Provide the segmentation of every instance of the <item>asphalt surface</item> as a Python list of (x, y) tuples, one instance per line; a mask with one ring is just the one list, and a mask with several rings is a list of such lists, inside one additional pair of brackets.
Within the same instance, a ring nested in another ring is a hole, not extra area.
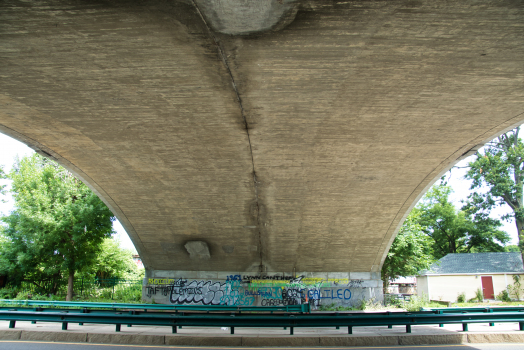
[[(242, 349), (254, 349), (243, 347), (191, 347), (169, 346), (151, 346), (129, 345), (121, 345), (117, 344), (113, 345), (89, 344), (46, 342), (8, 341), (4, 341), (0, 340), (0, 349), (5, 350), (64, 350), (68, 349), (81, 350), (111, 350), (122, 349), (139, 350), (144, 349), (171, 350), (175, 349), (184, 350), (197, 350)], [(415, 346), (397, 346), (365, 347), (342, 347), (336, 349), (343, 349), (390, 350), (511, 350), (524, 349), (524, 343), (517, 343), (513, 344), (486, 344), (464, 345), (437, 345)], [(313, 350), (330, 349), (334, 349), (329, 347), (324, 348), (320, 347), (310, 348), (304, 347), (299, 349), (309, 349)], [(279, 350), (277, 349), (288, 350), (290, 348), (283, 347), (281, 348), (273, 347), (268, 349)]]

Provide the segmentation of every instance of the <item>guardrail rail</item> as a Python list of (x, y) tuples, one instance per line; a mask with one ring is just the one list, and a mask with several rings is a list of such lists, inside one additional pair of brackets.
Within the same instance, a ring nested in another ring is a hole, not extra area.
[(232, 335), (237, 327), (289, 327), (291, 336), (295, 327), (347, 327), (349, 335), (353, 333), (353, 327), (370, 326), (386, 326), (390, 328), (394, 325), (406, 326), (406, 333), (411, 333), (411, 326), (415, 325), (448, 324), (462, 324), (463, 331), (468, 331), (468, 323), (514, 322), (519, 324), (519, 330), (524, 330), (524, 307), (517, 310), (504, 311), (498, 308), (496, 312), (461, 311), (445, 312), (441, 309), (429, 310), (417, 312), (347, 313), (335, 312), (295, 313), (286, 312), (276, 313), (247, 313), (244, 309), (227, 312), (208, 306), (211, 312), (202, 312), (202, 308), (189, 310), (176, 310), (170, 305), (164, 305), (162, 310), (147, 311), (149, 304), (140, 304), (138, 308), (128, 309), (118, 307), (125, 304), (109, 304), (121, 310), (96, 310), (98, 303), (82, 303), (94, 306), (77, 309), (65, 309), (43, 308), (39, 306), (32, 308), (26, 306), (18, 307), (9, 306), (0, 308), (0, 320), (6, 320), (10, 322), (9, 327), (14, 328), (17, 321), (46, 322), (61, 322), (63, 330), (67, 330), (68, 323), (87, 323), (112, 324), (116, 326), (115, 331), (119, 332), (122, 324), (127, 325), (170, 326), (173, 333), (177, 333), (177, 329), (186, 326), (217, 327), (230, 327)]
[(240, 306), (218, 305), (188, 305), (144, 304), (118, 303), (79, 302), (55, 301), (23, 300), (0, 299), (0, 306), (3, 304), (7, 305), (26, 306), (65, 308), (67, 307), (78, 308), (91, 308), (121, 310), (119, 309), (166, 310), (193, 311), (208, 312), (233, 311), (238, 312), (277, 312), (300, 313), (310, 313), (310, 304), (277, 306)]

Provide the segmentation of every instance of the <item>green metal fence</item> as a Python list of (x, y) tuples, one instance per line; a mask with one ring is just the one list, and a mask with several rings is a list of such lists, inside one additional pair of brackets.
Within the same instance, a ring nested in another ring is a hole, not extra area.
[[(141, 295), (142, 291), (142, 280), (129, 280), (114, 278), (107, 279), (91, 278), (76, 278), (74, 282), (74, 294), (81, 297), (88, 297), (110, 299), (122, 299), (114, 297), (124, 293), (129, 294), (136, 293), (136, 295)], [(43, 295), (52, 288), (48, 284), (58, 282), (43, 282), (37, 284), (25, 281), (20, 286), (19, 292), (30, 297), (33, 295)], [(67, 292), (67, 285), (60, 282), (60, 286), (57, 290), (56, 296), (65, 296)]]
[(57, 311), (54, 308), (65, 309), (66, 308), (80, 308), (88, 310), (93, 309), (131, 310), (159, 310), (176, 311), (217, 312), (231, 311), (240, 313), (245, 312), (266, 312), (309, 313), (311, 310), (309, 304), (278, 306), (241, 306), (219, 305), (201, 305), (185, 304), (181, 305), (175, 304), (141, 304), (119, 303), (91, 302), (46, 301), (24, 300), (12, 300), (0, 299), (0, 305), (5, 305), (0, 307), (1, 310), (27, 310), (35, 307), (44, 310), (42, 307), (53, 308), (51, 311)]
[(387, 326), (400, 325), (405, 326), (407, 333), (411, 333), (411, 327), (415, 325), (448, 324), (462, 324), (463, 331), (468, 331), (468, 324), (479, 323), (509, 322), (518, 324), (518, 330), (524, 330), (524, 312), (519, 311), (439, 313), (439, 311), (431, 311), (411, 313), (407, 312), (365, 313), (336, 313), (292, 314), (285, 312), (277, 314), (259, 313), (225, 312), (212, 313), (202, 312), (181, 312), (177, 311), (165, 312), (132, 310), (124, 311), (79, 309), (71, 310), (40, 308), (35, 309), (11, 307), (12, 308), (0, 308), (0, 320), (9, 321), (9, 327), (14, 328), (17, 321), (44, 322), (61, 322), (63, 330), (67, 330), (68, 323), (88, 323), (111, 324), (116, 325), (115, 331), (119, 332), (122, 324), (129, 325), (170, 326), (173, 333), (177, 333), (177, 328), (188, 326), (211, 327), (230, 327), (233, 335), (235, 327), (289, 327), (291, 336), (295, 327), (347, 327), (348, 334), (353, 334), (353, 327), (374, 326)]

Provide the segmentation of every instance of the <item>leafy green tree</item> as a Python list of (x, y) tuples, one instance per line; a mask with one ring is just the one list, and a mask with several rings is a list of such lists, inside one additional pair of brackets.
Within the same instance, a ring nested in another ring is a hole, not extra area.
[(66, 277), (68, 282), (66, 300), (72, 300), (74, 273), (86, 268), (95, 260), (104, 239), (113, 233), (112, 227), (113, 215), (103, 202), (85, 185), (66, 170), (53, 161), (35, 154), (35, 155), (21, 159), (9, 176), (12, 181), (12, 192), (15, 203), (15, 209), (11, 214), (2, 218), (4, 225), (0, 226), (1, 233), (7, 241), (2, 247), (0, 258), (0, 272), (7, 273), (12, 281), (29, 281), (50, 293), (55, 293)]
[[(2, 166), (0, 166), (0, 180), (5, 179), (6, 179), (6, 175), (4, 171)], [(0, 195), (3, 195), (5, 193), (5, 189), (6, 185), (4, 185), (0, 184)]]
[(486, 213), (474, 215), (470, 212), (456, 209), (448, 199), (452, 189), (444, 183), (433, 186), (426, 194), (423, 199), (414, 210), (419, 213), (417, 222), (421, 225), (423, 231), (432, 241), (432, 248), (434, 257), (439, 259), (449, 253), (495, 252), (500, 251), (505, 251), (504, 245), (510, 240), (507, 233), (498, 229), (501, 225), (500, 221), (489, 217)]
[(391, 247), (385, 260), (381, 271), (382, 279), (384, 282), (384, 289), (387, 290), (390, 281), (402, 276), (411, 276), (415, 275), (420, 271), (429, 267), (435, 260), (432, 255), (431, 240), (422, 230), (422, 228), (418, 222), (420, 213), (416, 211), (412, 211), (401, 227)]
[(505, 251), (508, 252), (520, 252), (520, 249), (518, 245), (508, 245), (506, 246), (505, 247)]
[(486, 215), (493, 207), (507, 204), (513, 212), (501, 218), (507, 220), (514, 219), (518, 233), (520, 250), (524, 257), (524, 202), (523, 198), (524, 160), (524, 144), (519, 136), (520, 127), (501, 135), (476, 153), (476, 159), (469, 163), (469, 170), (465, 177), (473, 181), (470, 189), (481, 189), (486, 185), (488, 192), (475, 192), (469, 196), (466, 208), (478, 215)]
[(88, 275), (95, 276), (100, 279), (118, 278), (119, 279), (135, 279), (139, 274), (138, 268), (132, 257), (134, 253), (130, 250), (120, 248), (119, 241), (112, 237), (110, 238), (105, 238), (101, 245), (101, 249), (93, 263), (85, 271)]

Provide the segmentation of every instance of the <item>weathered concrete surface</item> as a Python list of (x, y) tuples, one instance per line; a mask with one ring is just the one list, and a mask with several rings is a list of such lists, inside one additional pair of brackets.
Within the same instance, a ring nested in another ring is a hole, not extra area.
[(138, 334), (115, 334), (93, 333), (86, 333), (86, 342), (91, 343), (98, 343), (121, 344), (132, 344), (155, 345), (165, 345), (164, 337), (156, 335)]
[(192, 259), (202, 259), (206, 260), (210, 258), (209, 248), (207, 244), (208, 243), (206, 243), (202, 241), (188, 241), (184, 246)]
[(242, 346), (242, 337), (232, 337), (210, 336), (202, 337), (188, 336), (166, 335), (165, 338), (165, 345), (173, 345), (196, 346)]
[(320, 346), (334, 346), (338, 347), (355, 346), (392, 346), (399, 345), (399, 337), (395, 336), (391, 337), (392, 336), (358, 337), (352, 337), (348, 336), (346, 337), (331, 337), (327, 338), (321, 337), (320, 340)]
[[(467, 343), (469, 339), (469, 335), (465, 333), (460, 334), (447, 334), (425, 335), (409, 335), (399, 336), (398, 345), (410, 345), (433, 344), (456, 344)], [(485, 334), (487, 335), (482, 342), (491, 343), (490, 339), (489, 334)], [(513, 335), (511, 339), (516, 339)]]
[[(463, 154), (524, 120), (524, 2), (516, 0), (320, 1), (300, 2), (295, 19), (280, 30), (245, 36), (221, 35), (191, 1), (110, 1), (51, 0), (26, 2), (9, 0), (0, 2), (0, 130), (46, 152), (80, 176), (103, 198), (126, 228), (149, 270), (167, 271), (307, 272), (377, 272), (402, 220), (425, 190)], [(211, 259), (190, 259), (184, 243), (197, 240), (208, 243)]]
[(510, 334), (512, 335), (501, 333), (488, 333), (484, 334), (482, 333), (478, 334), (468, 334), (468, 342), (473, 343), (509, 343), (520, 342), (524, 343), (524, 334)]
[(21, 335), (19, 339), (22, 340), (36, 341), (34, 340), (47, 341), (74, 342), (87, 342), (87, 333), (60, 332), (46, 331), (22, 331)]
[(225, 34), (242, 35), (282, 29), (293, 21), (301, 3), (307, 3), (307, 1), (293, 0), (261, 1), (231, 0), (189, 0), (188, 3), (193, 4), (202, 15), (203, 18), (214, 31)]
[(258, 275), (241, 274), (237, 272), (189, 271), (150, 271), (149, 276), (144, 278), (142, 298), (144, 302), (151, 303), (176, 304), (231, 305), (252, 306), (274, 306), (297, 305), (309, 303), (312, 310), (316, 310), (322, 305), (334, 305), (346, 307), (360, 307), (363, 300), (373, 299), (377, 302), (383, 300), (383, 283), (380, 277), (380, 273), (321, 273), (301, 272), (294, 276), (284, 273), (274, 273), (262, 276)]
[(22, 337), (21, 336), (22, 331), (12, 330), (1, 330), (0, 333), (0, 340), (18, 340)]

